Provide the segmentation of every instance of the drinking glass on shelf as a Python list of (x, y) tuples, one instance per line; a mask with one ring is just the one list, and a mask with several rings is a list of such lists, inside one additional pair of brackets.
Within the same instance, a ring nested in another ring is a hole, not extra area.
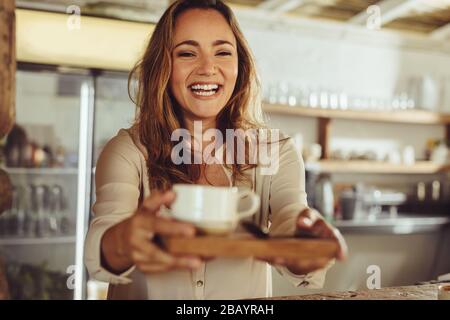
[(48, 194), (49, 196), (48, 186), (44, 185), (38, 185), (35, 190), (36, 194), (36, 235), (40, 237), (46, 237), (50, 235), (49, 207)]
[(406, 93), (404, 92), (400, 94), (399, 101), (399, 106), (401, 110), (406, 110), (408, 107), (408, 97)]
[(392, 98), (391, 103), (391, 108), (394, 112), (395, 111), (399, 110), (400, 106), (400, 99), (398, 95), (396, 95)]
[(36, 204), (35, 203), (35, 190), (36, 186), (32, 184), (28, 184), (25, 188), (24, 199), (25, 224), (25, 234), (30, 237), (35, 237), (36, 225), (37, 219), (35, 211)]
[(420, 91), (421, 83), (420, 78), (416, 77), (410, 77), (406, 82), (406, 92), (409, 98), (413, 101), (414, 101), (414, 106), (420, 99)]
[(64, 234), (70, 234), (70, 220), (67, 216), (66, 211), (64, 200), (64, 196), (63, 189), (60, 185), (54, 184), (51, 189), (52, 201), (50, 214), (51, 220), (51, 224), (52, 232), (63, 235)]
[(303, 88), (305, 89), (300, 89), (299, 93), (300, 95), (300, 105), (303, 107), (308, 107), (310, 106), (310, 102), (309, 100), (310, 96), (310, 92), (309, 88)]
[(9, 235), (16, 236), (21, 236), (24, 231), (24, 212), (22, 206), (23, 202), (22, 198), (23, 194), (23, 187), (19, 185), (15, 185), (13, 188), (13, 193), (12, 206), (9, 212), (9, 215), (7, 221), (7, 230), (6, 230)]
[(408, 165), (413, 165), (415, 162), (415, 150), (413, 146), (409, 145), (403, 148), (402, 154), (402, 158), (403, 164)]
[(58, 212), (57, 208), (58, 204), (57, 202), (59, 197), (58, 192), (59, 194), (59, 190), (55, 189), (53, 186), (50, 188), (49, 199), (49, 227), (52, 234), (57, 234), (59, 230), (59, 221), (57, 212)]
[(25, 229), (26, 216), (25, 207), (26, 207), (25, 202), (26, 201), (25, 196), (25, 189), (22, 185), (18, 185), (18, 196), (19, 194), (18, 203), (18, 208), (17, 217), (18, 221), (17, 226), (17, 235), (22, 237), (23, 236), (24, 236), (26, 230)]
[(60, 229), (60, 218), (61, 202), (61, 198), (62, 188), (59, 186), (55, 186), (55, 185), (51, 187), (50, 196), (50, 209), (49, 214), (50, 228), (51, 232), (55, 234), (59, 233)]
[(293, 85), (289, 85), (288, 90), (288, 105), (292, 107), (294, 107), (298, 105), (297, 95), (297, 91), (295, 87)]
[(306, 100), (307, 102), (307, 97), (305, 100), (305, 92), (303, 88), (299, 87), (298, 86), (295, 90), (296, 100), (296, 105), (299, 107), (306, 107), (307, 105)]
[(309, 93), (309, 104), (308, 102), (309, 107), (313, 108), (317, 108), (319, 105), (319, 96), (317, 92), (318, 91), (312, 90)]
[(431, 111), (437, 111), (439, 106), (440, 94), (440, 87), (441, 83), (438, 80), (436, 76), (432, 75), (426, 75), (421, 78), (421, 87), (420, 92), (421, 102), (421, 108)]
[(327, 109), (329, 106), (329, 94), (326, 90), (322, 90), (320, 91), (319, 100), (319, 104), (320, 108)]
[(415, 105), (415, 100), (413, 98), (409, 97), (408, 97), (406, 105), (407, 105), (407, 109), (415, 109), (416, 103)]
[(332, 109), (338, 109), (339, 105), (339, 96), (338, 94), (333, 92), (333, 93), (330, 94), (329, 99), (329, 107)]
[(285, 105), (288, 104), (289, 92), (289, 85), (285, 82), (284, 81), (279, 83), (278, 92), (278, 103)]
[(349, 105), (348, 97), (347, 93), (343, 92), (342, 91), (339, 95), (339, 108), (343, 110), (344, 110), (348, 109)]

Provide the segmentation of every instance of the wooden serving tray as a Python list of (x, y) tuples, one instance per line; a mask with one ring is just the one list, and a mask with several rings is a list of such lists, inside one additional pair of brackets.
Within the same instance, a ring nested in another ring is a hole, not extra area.
[(216, 257), (275, 257), (299, 259), (324, 258), (335, 258), (338, 248), (337, 242), (333, 240), (321, 239), (281, 238), (260, 239), (245, 235), (243, 236), (200, 236), (192, 238), (180, 238), (178, 237), (164, 238), (163, 243), (166, 250), (175, 255), (183, 254)]

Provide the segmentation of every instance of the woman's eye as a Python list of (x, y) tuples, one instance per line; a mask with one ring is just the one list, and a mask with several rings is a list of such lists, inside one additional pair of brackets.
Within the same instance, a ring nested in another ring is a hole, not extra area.
[(223, 51), (218, 53), (217, 54), (217, 55), (224, 56), (231, 56), (232, 55), (231, 52)]
[(188, 52), (180, 52), (176, 55), (179, 57), (193, 57), (195, 56), (194, 53)]

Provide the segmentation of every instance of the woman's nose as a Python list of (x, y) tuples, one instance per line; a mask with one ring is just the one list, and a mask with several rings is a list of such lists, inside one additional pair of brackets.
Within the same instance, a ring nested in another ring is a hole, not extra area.
[(208, 57), (203, 57), (201, 60), (197, 71), (199, 75), (211, 75), (215, 74), (217, 70), (216, 67), (216, 66), (212, 58)]

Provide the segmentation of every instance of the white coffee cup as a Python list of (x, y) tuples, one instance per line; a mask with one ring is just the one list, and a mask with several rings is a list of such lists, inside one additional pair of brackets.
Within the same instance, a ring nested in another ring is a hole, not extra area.
[[(259, 209), (260, 201), (259, 196), (249, 189), (242, 189), (235, 187), (219, 187), (188, 184), (174, 184), (173, 189), (176, 194), (176, 198), (170, 209), (166, 209), (165, 213), (179, 220), (189, 222), (193, 224), (201, 230), (209, 234), (225, 234), (233, 231), (236, 227), (240, 219), (253, 215)], [(240, 211), (238, 208), (241, 201), (248, 196), (250, 200), (250, 204), (248, 209)]]

